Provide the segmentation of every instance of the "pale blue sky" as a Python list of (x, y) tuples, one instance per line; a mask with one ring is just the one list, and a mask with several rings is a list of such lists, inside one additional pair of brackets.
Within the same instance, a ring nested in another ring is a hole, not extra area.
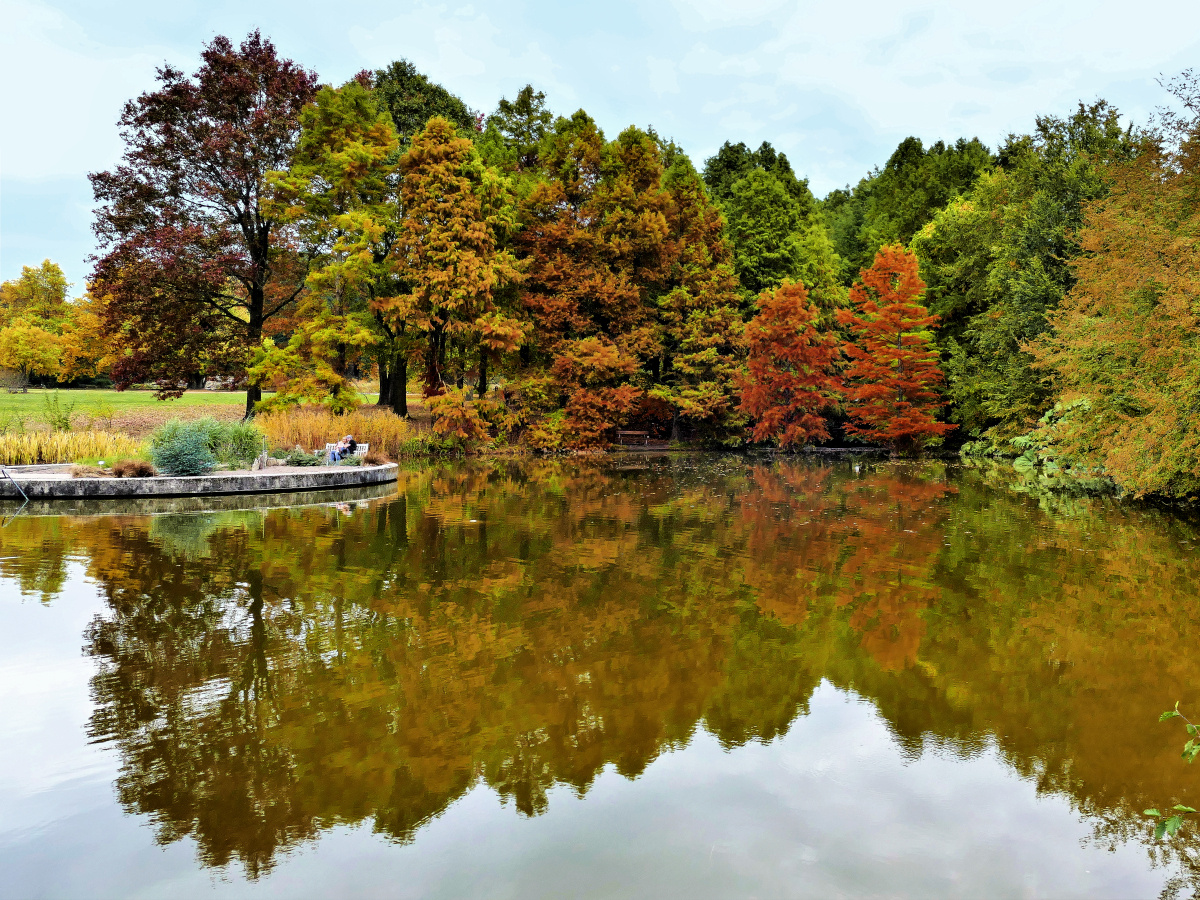
[(166, 61), (191, 72), (202, 43), (223, 32), (236, 41), (256, 26), (273, 39), (282, 53), (317, 71), (323, 81), (340, 83), (358, 71), (403, 57), (486, 113), (529, 81), (545, 92), (555, 113), (584, 107), (612, 137), (627, 124), (650, 125), (684, 146), (699, 166), (726, 139), (756, 144), (766, 139), (785, 152), (818, 195), (863, 176), (910, 133), (928, 142), (976, 135), (993, 148), (1007, 132), (1029, 130), (1036, 113), (1068, 113), (1077, 101), (1105, 97), (1139, 124), (1166, 98), (1154, 78), (1200, 64), (1200, 2), (1171, 0), (1149, 7), (1128, 2), (1017, 0), (1006, 4), (677, 0), (577, 4), (544, 0), (332, 3), (168, 0), (98, 3), (93, 0), (0, 0), (0, 271), (4, 280), (48, 256), (61, 264), (80, 293), (92, 250), (90, 190), (85, 173), (112, 166), (122, 149), (114, 126), (122, 101), (152, 87), (155, 67)]

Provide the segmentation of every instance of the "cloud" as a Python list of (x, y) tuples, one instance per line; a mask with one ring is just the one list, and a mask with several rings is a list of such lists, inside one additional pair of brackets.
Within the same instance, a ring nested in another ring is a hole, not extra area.
[[(484, 113), (528, 82), (546, 92), (550, 108), (563, 115), (583, 106), (611, 136), (630, 123), (654, 126), (701, 162), (726, 140), (775, 144), (819, 193), (858, 179), (911, 133), (928, 142), (974, 135), (993, 145), (1008, 133), (1028, 131), (1036, 114), (1069, 112), (1077, 101), (1103, 96), (1138, 122), (1167, 98), (1153, 78), (1174, 73), (1200, 59), (1194, 0), (1164, 0), (1151, 16), (1130, 16), (1127, 4), (1101, 0), (1047, 4), (1042, 0), (1014, 0), (999, 14), (989, 6), (865, 0), (854, 4), (793, 0), (674, 0), (667, 5), (618, 0), (587, 7), (544, 0), (365, 0), (341, 12), (309, 0), (171, 0), (128, 0), (116, 6), (64, 0), (5, 0), (0, 62), (6, 128), (0, 135), (5, 184), (39, 185), (55, 178), (75, 178), (84, 193), (86, 172), (112, 166), (122, 149), (114, 123), (124, 101), (153, 86), (155, 69), (165, 60), (193, 70), (202, 44), (221, 32), (236, 39), (255, 26), (274, 39), (282, 52), (335, 83), (403, 56)], [(81, 243), (70, 254), (81, 259), (88, 254), (87, 217), (76, 200), (55, 205), (75, 224), (50, 226), (23, 188), (3, 201), (2, 278), (13, 277), (23, 263), (40, 262), (39, 246), (61, 248), (64, 234)]]

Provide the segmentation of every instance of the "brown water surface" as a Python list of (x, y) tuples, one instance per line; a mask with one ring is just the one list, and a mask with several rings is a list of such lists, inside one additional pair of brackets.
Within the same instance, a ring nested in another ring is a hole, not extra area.
[(376, 895), (394, 897), (1189, 896), (1200, 884), (1200, 822), (1170, 841), (1154, 842), (1143, 808), (1200, 801), (1200, 767), (1181, 762), (1182, 727), (1156, 719), (1176, 701), (1200, 714), (1195, 662), (1200, 640), (1200, 528), (1167, 512), (1104, 501), (1040, 499), (958, 466), (632, 456), (598, 462), (502, 461), (454, 463), (407, 472), (394, 496), (292, 507), (161, 515), (21, 515), (0, 531), (0, 896)]

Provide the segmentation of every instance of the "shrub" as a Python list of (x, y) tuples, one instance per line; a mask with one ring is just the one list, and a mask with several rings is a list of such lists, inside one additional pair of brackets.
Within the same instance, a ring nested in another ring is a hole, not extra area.
[(391, 460), (383, 453), (375, 450), (371, 450), (362, 457), (365, 464), (371, 466), (376, 466), (386, 464)]
[(156, 468), (168, 474), (183, 476), (201, 475), (211, 471), (215, 466), (216, 460), (208, 445), (205, 433), (198, 429), (176, 428), (168, 430), (165, 434), (156, 433), (150, 450)]
[(151, 448), (177, 441), (184, 434), (197, 434), (215, 461), (231, 466), (249, 466), (263, 450), (264, 433), (253, 424), (222, 422), (209, 417), (188, 421), (172, 420), (154, 431), (151, 437)]
[(156, 476), (157, 472), (152, 464), (146, 461), (138, 459), (125, 459), (112, 463), (112, 474), (119, 478), (143, 478)]
[(327, 443), (335, 442), (348, 433), (360, 443), (369, 443), (372, 450), (378, 450), (393, 458), (398, 458), (417, 435), (409, 422), (388, 410), (371, 407), (363, 408), (347, 414), (337, 415), (322, 407), (305, 406), (265, 413), (255, 420), (272, 446), (287, 447), (297, 445), (314, 450), (322, 450)]
[(305, 451), (298, 446), (284, 457), (286, 464), (292, 466), (316, 466), (322, 464), (323, 461), (321, 456)]
[(0, 465), (22, 465), (68, 463), (85, 460), (110, 459), (137, 456), (142, 450), (142, 444), (126, 435), (103, 432), (36, 432), (0, 434)]
[(59, 392), (55, 390), (52, 394), (48, 392), (43, 397), (43, 417), (53, 432), (66, 432), (71, 430), (75, 404), (75, 400), (69, 400), (64, 404), (60, 402)]
[(350, 456), (340, 461), (339, 464), (343, 466), (362, 466), (364, 462), (363, 456)]
[(441, 438), (466, 448), (473, 447), (488, 439), (488, 424), (481, 415), (479, 404), (472, 399), (470, 392), (463, 388), (449, 389), (443, 394), (430, 398), (429, 406), (433, 419), (433, 432)]

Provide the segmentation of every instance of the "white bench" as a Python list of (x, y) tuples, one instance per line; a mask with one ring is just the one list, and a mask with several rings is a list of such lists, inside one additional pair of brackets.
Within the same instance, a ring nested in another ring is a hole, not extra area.
[[(369, 450), (369, 443), (357, 443), (355, 450), (349, 455), (354, 456), (364, 456)], [(337, 442), (325, 444), (325, 456), (328, 457), (331, 452), (337, 447)]]

